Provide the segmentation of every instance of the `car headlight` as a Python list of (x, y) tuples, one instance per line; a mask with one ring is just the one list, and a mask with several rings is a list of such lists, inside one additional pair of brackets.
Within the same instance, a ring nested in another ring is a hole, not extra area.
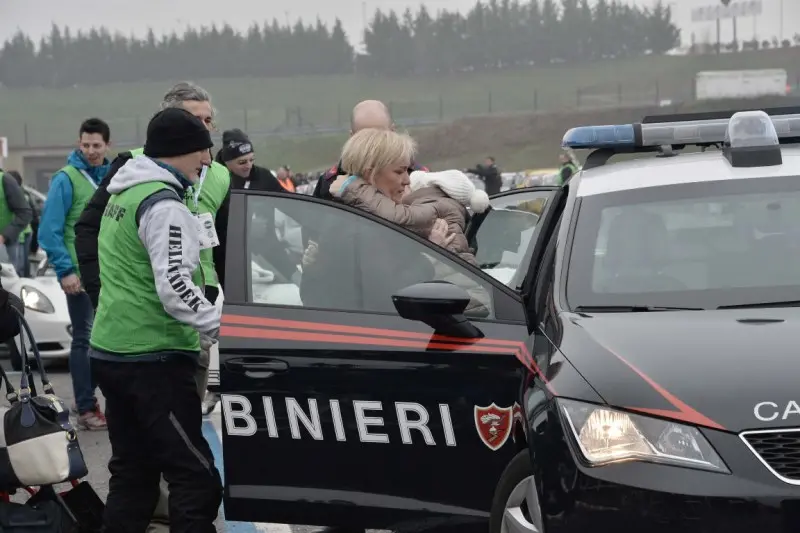
[(655, 462), (708, 470), (724, 473), (730, 473), (723, 461), (697, 428), (669, 421), (625, 412), (605, 407), (570, 400), (558, 399), (559, 404), (584, 457), (593, 467), (633, 460)]
[(41, 291), (31, 287), (26, 286), (21, 288), (21, 298), (26, 308), (35, 311), (43, 313), (54, 313), (55, 311), (53, 304)]

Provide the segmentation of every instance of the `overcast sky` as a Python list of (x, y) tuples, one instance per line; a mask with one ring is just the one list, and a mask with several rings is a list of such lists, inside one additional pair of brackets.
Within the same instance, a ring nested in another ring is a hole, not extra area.
[[(18, 28), (37, 38), (49, 31), (51, 23), (76, 29), (88, 29), (94, 26), (105, 26), (114, 30), (141, 35), (151, 26), (156, 33), (179, 31), (188, 25), (197, 26), (226, 22), (243, 31), (255, 21), (276, 18), (281, 21), (302, 19), (312, 21), (318, 16), (329, 24), (337, 17), (341, 18), (351, 41), (356, 44), (361, 41), (364, 6), (368, 16), (376, 9), (392, 9), (400, 10), (425, 4), (432, 10), (445, 9), (469, 10), (476, 0), (297, 0), (240, 0), (233, 2), (215, 0), (0, 0), (0, 41), (6, 41)], [(800, 29), (800, 0), (763, 0), (763, 14), (755, 22), (752, 18), (739, 21), (739, 38), (751, 38), (755, 29), (761, 39), (779, 35), (781, 28), (781, 3), (783, 3), (783, 35), (789, 38)], [(693, 31), (699, 40), (715, 38), (713, 24), (692, 24), (691, 9), (708, 4), (716, 4), (716, 0), (667, 0), (673, 7), (676, 21), (683, 31), (683, 39), (687, 43)], [(723, 39), (731, 37), (731, 23), (723, 24)], [(653, 5), (655, 0), (629, 0), (642, 6)]]

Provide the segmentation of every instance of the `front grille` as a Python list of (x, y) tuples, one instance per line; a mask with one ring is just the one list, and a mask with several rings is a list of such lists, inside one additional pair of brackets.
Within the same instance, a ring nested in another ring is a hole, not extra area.
[(741, 436), (747, 445), (770, 471), (785, 482), (800, 485), (800, 429), (786, 429), (784, 430), (771, 430), (744, 432)]

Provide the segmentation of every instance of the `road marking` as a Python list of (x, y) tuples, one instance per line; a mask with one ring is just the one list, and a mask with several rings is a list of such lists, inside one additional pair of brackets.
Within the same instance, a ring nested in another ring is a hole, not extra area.
[[(209, 444), (213, 453), (216, 465), (224, 482), (224, 467), (222, 449), (221, 416), (220, 403), (218, 403), (211, 415), (205, 418), (203, 424), (203, 433)], [(292, 533), (291, 525), (281, 524), (256, 523), (229, 521), (225, 520), (225, 529), (226, 533)], [(221, 505), (220, 512), (224, 519), (224, 510)]]
[[(223, 457), (221, 447), (221, 441), (218, 436), (213, 424), (208, 420), (204, 420), (203, 425), (203, 434), (208, 442), (214, 457), (215, 465), (219, 471), (224, 484), (224, 470)], [(224, 519), (224, 506), (220, 505), (219, 515), (223, 518), (226, 533), (258, 533), (255, 527), (252, 523), (228, 521)]]

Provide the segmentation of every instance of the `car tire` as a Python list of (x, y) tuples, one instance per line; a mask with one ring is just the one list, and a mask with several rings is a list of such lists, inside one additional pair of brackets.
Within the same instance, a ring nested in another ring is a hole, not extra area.
[[(529, 449), (524, 449), (513, 458), (504, 471), (496, 488), (490, 516), (490, 533), (507, 533), (512, 530), (504, 527), (504, 519), (523, 521), (527, 527), (519, 530), (544, 532), (544, 522), (541, 508), (540, 497), (537, 490), (537, 485), (532, 466)], [(533, 511), (536, 516), (531, 517), (531, 505), (535, 507)]]

